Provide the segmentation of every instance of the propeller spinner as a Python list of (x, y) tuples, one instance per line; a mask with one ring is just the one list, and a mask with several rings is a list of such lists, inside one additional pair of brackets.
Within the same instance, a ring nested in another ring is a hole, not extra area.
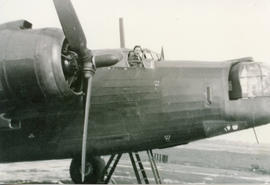
[(72, 4), (70, 0), (53, 0), (63, 31), (67, 41), (71, 50), (77, 53), (80, 64), (80, 75), (83, 75), (84, 82), (82, 82), (84, 87), (82, 88), (86, 97), (84, 100), (84, 126), (82, 144), (81, 168), (82, 182), (83, 183), (85, 179), (85, 170), (87, 142), (87, 135), (89, 116), (89, 112), (91, 103), (90, 103), (92, 83), (92, 79), (97, 67), (103, 67), (110, 66), (116, 64), (119, 60), (118, 58), (111, 55), (105, 55), (97, 57), (97, 59), (99, 58), (101, 62), (98, 62), (96, 65), (93, 61), (93, 55), (90, 49), (87, 48), (87, 41), (81, 25)]

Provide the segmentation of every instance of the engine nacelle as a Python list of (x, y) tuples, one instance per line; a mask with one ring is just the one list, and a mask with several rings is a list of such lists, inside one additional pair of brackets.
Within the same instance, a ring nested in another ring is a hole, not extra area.
[(6, 29), (0, 31), (0, 110), (1, 112), (9, 106), (10, 102), (16, 102), (16, 104), (23, 102), (38, 103), (51, 100), (52, 99), (63, 99), (69, 97), (76, 96), (69, 87), (62, 68), (61, 57), (62, 46), (65, 38), (63, 33), (60, 29), (48, 28), (47, 29), (33, 30), (30, 29), (26, 30)]

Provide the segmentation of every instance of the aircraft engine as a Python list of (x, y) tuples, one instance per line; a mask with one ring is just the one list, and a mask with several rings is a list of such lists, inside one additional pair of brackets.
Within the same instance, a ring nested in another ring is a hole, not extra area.
[(0, 112), (3, 107), (7, 108), (4, 102), (9, 102), (16, 101), (16, 103), (23, 102), (38, 103), (50, 100), (69, 98), (78, 94), (81, 92), (80, 83), (76, 83), (76, 81), (80, 81), (80, 75), (78, 75), (77, 57), (75, 53), (69, 51), (68, 46), (63, 33), (61, 30), (53, 28), (46, 28), (48, 29), (33, 30), (29, 29), (25, 30), (9, 29), (0, 30), (0, 108)]

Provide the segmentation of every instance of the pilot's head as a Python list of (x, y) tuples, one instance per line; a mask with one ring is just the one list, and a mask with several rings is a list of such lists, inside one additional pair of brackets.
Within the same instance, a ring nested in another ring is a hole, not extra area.
[(138, 45), (136, 45), (133, 50), (135, 55), (140, 56), (142, 55), (142, 47)]

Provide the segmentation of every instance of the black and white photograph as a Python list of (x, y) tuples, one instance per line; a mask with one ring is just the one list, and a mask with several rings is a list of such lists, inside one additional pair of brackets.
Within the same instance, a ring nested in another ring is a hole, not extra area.
[(270, 0), (264, 0), (98, 0), (0, 0), (0, 184), (270, 184)]

